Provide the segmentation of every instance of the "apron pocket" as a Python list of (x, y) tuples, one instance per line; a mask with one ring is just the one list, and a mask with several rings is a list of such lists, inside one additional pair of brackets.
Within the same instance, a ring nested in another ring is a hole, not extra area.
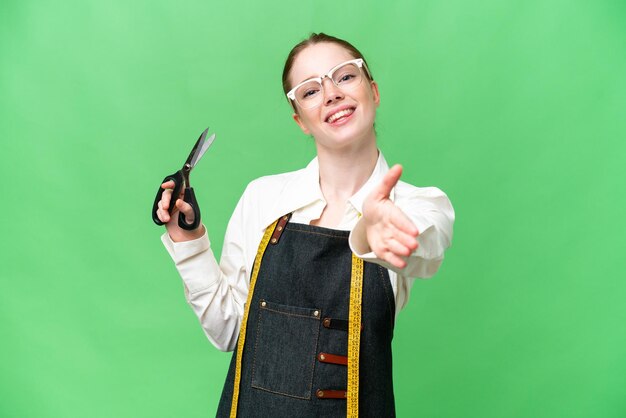
[(284, 305), (262, 300), (260, 302), (256, 333), (256, 342), (254, 348), (254, 358), (252, 368), (252, 387), (278, 394), (303, 399), (311, 399), (313, 377), (316, 355), (321, 310), (313, 308), (304, 308)]

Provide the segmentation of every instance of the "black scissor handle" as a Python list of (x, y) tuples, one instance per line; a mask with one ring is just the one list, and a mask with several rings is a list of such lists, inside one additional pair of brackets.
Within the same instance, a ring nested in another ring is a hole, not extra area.
[[(176, 200), (180, 194), (182, 188), (184, 184), (184, 180), (181, 171), (175, 173), (164, 178), (161, 184), (171, 180), (174, 181), (174, 188), (172, 193), (173, 199), (170, 203), (168, 210), (168, 213), (171, 215), (174, 209)], [(162, 197), (162, 195), (165, 189), (159, 186), (159, 188), (153, 204), (152, 213), (152, 218), (155, 224), (160, 225), (164, 224), (158, 217), (157, 213), (158, 209), (158, 204)]]
[(194, 221), (190, 224), (186, 222), (184, 214), (181, 212), (179, 212), (178, 224), (182, 229), (189, 230), (194, 230), (199, 226), (200, 222), (201, 215), (198, 203), (197, 202), (193, 188), (189, 187), (190, 188), (185, 188), (184, 195), (184, 201), (191, 205), (194, 215)]

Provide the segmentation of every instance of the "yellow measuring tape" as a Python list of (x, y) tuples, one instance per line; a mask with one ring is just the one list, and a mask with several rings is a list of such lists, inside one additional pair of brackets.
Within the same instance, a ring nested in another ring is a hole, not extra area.
[[(349, 314), (348, 339), (348, 377), (347, 400), (347, 418), (353, 418), (358, 417), (359, 396), (359, 364), (361, 321), (362, 288), (363, 284), (363, 260), (352, 254), (352, 265), (350, 287)], [(233, 394), (230, 414), (230, 418), (236, 418), (241, 378), (241, 365), (249, 312), (256, 282), (262, 259), (278, 221), (276, 221), (267, 228), (260, 243), (255, 260), (248, 295), (240, 328), (239, 338), (237, 347)]]
[(267, 228), (263, 236), (257, 252), (253, 268), (253, 273), (250, 282), (248, 295), (240, 328), (239, 338), (237, 348), (236, 366), (234, 380), (234, 388), (230, 416), (232, 418), (236, 418), (241, 377), (241, 364), (246, 333), (247, 324), (250, 306), (263, 255), (265, 251), (276, 226), (278, 220)]
[(348, 337), (348, 370), (347, 405), (347, 418), (358, 417), (359, 413), (359, 360), (360, 348), (362, 293), (363, 281), (363, 260), (352, 254), (352, 264), (350, 288), (349, 314)]

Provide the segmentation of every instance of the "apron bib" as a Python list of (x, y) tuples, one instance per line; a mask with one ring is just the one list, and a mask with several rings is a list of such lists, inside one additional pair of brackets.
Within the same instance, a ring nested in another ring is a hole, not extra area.
[[(352, 254), (348, 244), (349, 232), (301, 224), (288, 223), (278, 227), (281, 232), (274, 234), (262, 257), (249, 309), (242, 357), (237, 412), (237, 417), (346, 417), (348, 326)], [(363, 266), (362, 327), (360, 338), (359, 384), (359, 417), (395, 417), (393, 388), (391, 344), (395, 317), (395, 301), (387, 270), (377, 264), (365, 262)], [(235, 375), (237, 351), (234, 351), (217, 412), (218, 417), (230, 417)]]

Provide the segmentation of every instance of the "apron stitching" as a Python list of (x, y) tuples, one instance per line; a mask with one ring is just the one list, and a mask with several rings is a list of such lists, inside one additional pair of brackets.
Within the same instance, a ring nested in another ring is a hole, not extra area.
[[(285, 393), (264, 388), (256, 386), (253, 384), (250, 386), (256, 389), (271, 393), (277, 394), (289, 397), (304, 400), (311, 400), (310, 391), (309, 389), (309, 397), (303, 397)], [(312, 384), (311, 382), (311, 386), (312, 388)]]
[[(391, 314), (391, 318), (395, 318), (395, 314), (393, 308), (392, 310), (392, 300), (389, 295), (389, 291), (387, 285), (391, 286), (390, 285), (389, 280), (385, 278), (383, 267), (379, 265), (378, 268), (379, 276), (381, 279), (381, 283), (385, 292), (385, 295), (387, 299), (389, 309)], [(395, 308), (395, 304), (394, 302), (393, 307), (394, 308)], [(393, 319), (392, 320), (392, 327), (393, 325)]]
[[(254, 352), (253, 358), (252, 371), (251, 377), (255, 376), (256, 362), (257, 348), (259, 339), (260, 327), (260, 314), (256, 321), (257, 323), (256, 329), (257, 327), (257, 329), (255, 341)], [(251, 387), (255, 387), (253, 383), (251, 382)]]
[[(309, 315), (295, 314), (281, 311), (265, 307), (262, 310), (274, 312), (279, 314), (291, 316), (300, 317), (308, 319), (317, 320), (319, 321), (320, 317), (314, 317)], [(321, 312), (321, 309), (315, 308), (310, 308), (312, 309), (316, 309)]]
[(295, 232), (318, 235), (323, 236), (344, 240), (348, 238), (345, 236), (335, 235), (312, 231), (305, 231), (298, 229), (285, 228)]

